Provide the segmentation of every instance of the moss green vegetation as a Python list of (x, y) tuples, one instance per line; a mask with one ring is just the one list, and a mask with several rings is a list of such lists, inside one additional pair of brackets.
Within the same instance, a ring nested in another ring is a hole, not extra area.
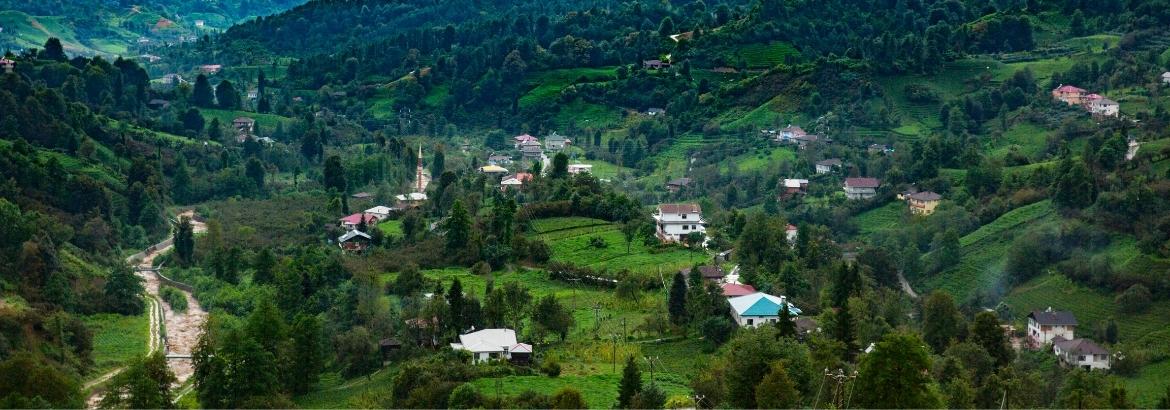
[(570, 125), (577, 127), (598, 129), (612, 127), (620, 123), (622, 119), (621, 112), (618, 108), (586, 102), (580, 98), (562, 105), (553, 120), (559, 127), (566, 127)]
[(547, 105), (554, 103), (564, 88), (577, 83), (579, 79), (584, 79), (588, 82), (598, 82), (607, 81), (615, 78), (615, 70), (612, 66), (607, 68), (577, 68), (552, 70), (533, 73), (528, 76), (527, 83), (533, 88), (520, 98), (519, 105), (522, 109)]
[(234, 236), (234, 240), (245, 241), (260, 247), (294, 243), (309, 243), (319, 240), (317, 229), (306, 230), (302, 225), (310, 213), (317, 212), (332, 216), (337, 213), (326, 210), (326, 200), (323, 196), (304, 193), (297, 193), (264, 200), (247, 199), (243, 200), (231, 199), (204, 203), (197, 207), (197, 212), (201, 215), (219, 222), (226, 233)]
[(1163, 333), (1160, 337), (1164, 337), (1170, 323), (1170, 305), (1154, 303), (1147, 312), (1136, 314), (1124, 314), (1118, 311), (1113, 294), (1089, 288), (1074, 282), (1062, 275), (1054, 273), (1037, 277), (1017, 287), (1005, 297), (1004, 301), (1021, 317), (1031, 310), (1050, 308), (1072, 311), (1088, 333), (1085, 337), (1093, 337), (1092, 331), (1099, 324), (1111, 318), (1117, 319), (1119, 334), (1119, 340), (1123, 342), (1140, 340), (1153, 333)]
[(146, 313), (135, 316), (125, 316), (107, 313), (88, 316), (83, 316), (83, 321), (93, 334), (93, 342), (94, 374), (100, 374), (117, 367), (130, 360), (145, 354), (149, 337), (149, 320)]
[(1010, 126), (1007, 131), (1003, 133), (999, 141), (994, 142), (995, 147), (988, 151), (988, 155), (994, 157), (999, 158), (1014, 150), (1031, 158), (1035, 158), (1045, 151), (1049, 131), (1037, 125), (1030, 122), (1018, 122)]
[(748, 69), (761, 69), (773, 67), (784, 62), (788, 56), (798, 57), (800, 52), (787, 42), (771, 42), (769, 43), (759, 43), (743, 45), (731, 51), (729, 57), (729, 61), (742, 61)]
[(1161, 397), (1166, 394), (1167, 380), (1170, 380), (1170, 360), (1166, 360), (1143, 367), (1136, 376), (1132, 377), (1122, 378), (1125, 386), (1131, 395), (1133, 395), (1135, 404), (1140, 408), (1153, 408)]
[(1004, 274), (1005, 258), (1014, 236), (1021, 233), (1021, 227), (1025, 225), (1032, 228), (1054, 221), (1058, 218), (1050, 201), (1046, 200), (1014, 209), (1006, 213), (995, 220), (960, 238), (962, 249), (962, 262), (956, 267), (920, 281), (923, 289), (940, 289), (948, 291), (958, 300), (965, 300), (978, 291), (994, 288)]
[(402, 220), (387, 220), (376, 224), (381, 232), (388, 237), (399, 237), (403, 235), (402, 226)]
[(762, 170), (781, 163), (795, 161), (796, 155), (792, 148), (786, 147), (772, 147), (759, 150), (746, 154), (724, 162), (727, 164), (734, 164), (741, 172)]
[[(669, 274), (680, 269), (708, 260), (708, 255), (703, 252), (674, 247), (659, 248), (645, 245), (640, 238), (635, 238), (627, 253), (626, 239), (620, 230), (620, 224), (607, 224), (548, 231), (536, 235), (536, 238), (543, 240), (549, 244), (553, 251), (553, 260), (615, 273), (626, 269), (637, 274), (657, 276), (657, 273)], [(601, 249), (590, 245), (592, 238), (600, 238), (608, 245)]]
[[(473, 385), (483, 394), (490, 396), (497, 392), (497, 381), (499, 381), (499, 392), (505, 395), (515, 395), (527, 390), (550, 394), (564, 387), (572, 387), (579, 390), (590, 408), (612, 408), (617, 402), (620, 374), (611, 373), (585, 376), (568, 375), (555, 378), (540, 376), (510, 376), (502, 378), (485, 378), (474, 381)], [(685, 385), (685, 381), (663, 374), (656, 374), (656, 382), (666, 393), (668, 397), (672, 395), (687, 395), (691, 392)], [(650, 382), (649, 373), (644, 370), (643, 378), (645, 382)]]

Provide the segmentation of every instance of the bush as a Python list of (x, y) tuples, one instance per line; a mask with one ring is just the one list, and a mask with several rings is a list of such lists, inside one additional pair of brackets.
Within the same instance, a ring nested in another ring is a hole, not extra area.
[(593, 248), (604, 249), (608, 247), (608, 245), (604, 238), (598, 236), (594, 236), (589, 239), (589, 246)]
[(551, 398), (552, 409), (582, 409), (589, 408), (580, 391), (571, 387), (561, 387)]
[(181, 291), (173, 287), (164, 285), (160, 290), (160, 295), (165, 302), (170, 306), (173, 311), (182, 313), (188, 311), (188, 302), (184, 293)]
[(554, 378), (559, 376), (562, 370), (562, 368), (558, 361), (552, 358), (544, 359), (541, 365), (540, 371), (546, 375)]
[(939, 94), (930, 87), (923, 84), (907, 84), (903, 90), (908, 101), (915, 103), (930, 103), (939, 101)]
[(540, 263), (544, 263), (550, 260), (552, 255), (551, 247), (545, 242), (538, 240), (529, 241), (528, 248), (529, 254), (534, 262)]
[(734, 324), (726, 318), (721, 316), (712, 316), (701, 323), (700, 330), (704, 338), (714, 344), (715, 346), (719, 346), (729, 340), (734, 329)]
[(452, 409), (470, 409), (477, 408), (481, 402), (479, 392), (471, 384), (464, 383), (452, 391), (448, 399), (448, 406)]

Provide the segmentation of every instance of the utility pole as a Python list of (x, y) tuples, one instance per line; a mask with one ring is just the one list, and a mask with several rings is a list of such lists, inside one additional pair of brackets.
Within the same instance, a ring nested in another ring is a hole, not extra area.
[(616, 372), (616, 353), (617, 335), (615, 334), (611, 334), (611, 335), (613, 342), (612, 360), (613, 364), (613, 370), (615, 374)]
[(595, 323), (594, 330), (595, 336), (600, 327), (600, 315), (601, 307), (599, 302), (595, 302), (592, 309), (593, 309), (595, 319)]
[(644, 358), (648, 363), (651, 375), (651, 382), (652, 386), (655, 382), (654, 371), (654, 366), (655, 362), (659, 358), (656, 356), (644, 356)]

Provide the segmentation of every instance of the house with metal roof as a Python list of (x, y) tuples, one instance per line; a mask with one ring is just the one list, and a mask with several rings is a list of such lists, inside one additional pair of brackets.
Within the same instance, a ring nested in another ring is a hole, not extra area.
[(788, 302), (784, 296), (775, 296), (761, 292), (757, 292), (748, 295), (729, 298), (728, 301), (731, 306), (731, 313), (736, 323), (743, 327), (758, 327), (765, 324), (774, 323), (778, 321), (781, 306), (786, 306), (791, 316), (799, 315), (801, 310)]
[(1087, 339), (1081, 339), (1067, 340), (1060, 336), (1053, 337), (1053, 349), (1054, 353), (1063, 364), (1071, 366), (1080, 367), (1086, 370), (1100, 369), (1105, 370), (1110, 369), (1110, 352), (1091, 340)]
[(507, 328), (500, 328), (496, 329), (484, 329), (459, 336), (459, 343), (450, 343), (452, 350), (462, 350), (471, 352), (473, 363), (479, 363), (491, 360), (510, 360), (514, 359), (527, 360), (531, 356), (533, 349), (531, 345), (517, 342), (515, 331)]

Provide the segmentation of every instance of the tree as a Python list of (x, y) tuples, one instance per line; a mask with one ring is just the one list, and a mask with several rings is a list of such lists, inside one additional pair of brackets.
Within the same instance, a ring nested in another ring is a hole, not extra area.
[(539, 339), (542, 339), (544, 331), (550, 331), (556, 333), (560, 338), (562, 342), (566, 339), (569, 330), (573, 324), (573, 318), (570, 312), (561, 305), (553, 295), (548, 295), (539, 300), (533, 309), (532, 318), (540, 335)]
[(937, 354), (945, 351), (952, 341), (958, 338), (963, 327), (962, 318), (950, 294), (944, 291), (934, 291), (926, 299), (923, 306), (923, 319), (922, 330), (924, 339)]
[(568, 176), (568, 156), (561, 151), (554, 156), (552, 163), (552, 168), (550, 172), (550, 178), (564, 178)]
[(231, 82), (227, 80), (222, 80), (217, 85), (215, 89), (215, 94), (219, 109), (220, 108), (226, 110), (234, 110), (240, 108), (240, 98)]
[(143, 312), (145, 304), (141, 294), (145, 291), (142, 278), (135, 274), (128, 266), (121, 265), (114, 268), (107, 279), (104, 289), (107, 311), (127, 315), (137, 315)]
[(462, 289), (461, 282), (456, 278), (452, 282), (446, 295), (446, 299), (448, 307), (449, 318), (445, 321), (451, 329), (457, 333), (462, 333), (466, 328), (467, 324), (463, 315), (465, 307), (465, 300), (464, 293)]
[(215, 98), (214, 92), (207, 77), (200, 73), (196, 78), (193, 88), (191, 100), (192, 104), (201, 108), (214, 108)]
[(664, 391), (655, 384), (651, 383), (640, 392), (636, 394), (632, 400), (631, 408), (642, 409), (662, 409), (667, 399)]
[(73, 378), (42, 356), (25, 351), (18, 351), (0, 363), (0, 405), (6, 408), (30, 408), (34, 407), (49, 408), (82, 408), (86, 405), (80, 384)]
[(687, 288), (686, 281), (681, 272), (675, 272), (670, 290), (668, 300), (668, 310), (671, 323), (677, 325), (681, 325), (687, 322), (687, 303), (686, 299), (687, 293)]
[(192, 131), (197, 134), (203, 131), (205, 123), (204, 119), (200, 111), (195, 108), (190, 108), (183, 113), (181, 120), (184, 128)]
[(658, 34), (663, 37), (667, 37), (673, 34), (675, 30), (675, 25), (673, 19), (669, 16), (662, 18), (658, 30)]
[(985, 311), (976, 315), (969, 331), (969, 340), (983, 347), (991, 356), (995, 358), (998, 365), (1003, 366), (1010, 364), (1014, 357), (1014, 354), (1006, 335), (995, 313)]
[(136, 359), (129, 364), (124, 371), (117, 375), (112, 381), (99, 405), (102, 408), (127, 408), (134, 409), (157, 408), (165, 409), (174, 408), (174, 399), (169, 386), (178, 381), (167, 365), (165, 354), (160, 350), (146, 357)]
[(930, 387), (931, 380), (929, 375), (930, 357), (928, 350), (917, 336), (911, 333), (895, 332), (888, 334), (877, 343), (873, 351), (862, 357), (859, 367), (859, 374), (854, 382), (857, 395), (857, 406), (861, 408), (936, 408), (941, 406), (941, 401)]
[(276, 261), (274, 256), (270, 249), (266, 247), (263, 248), (254, 256), (252, 266), (254, 270), (252, 281), (253, 284), (273, 284), (276, 280), (275, 269)]
[(316, 316), (307, 315), (302, 313), (297, 315), (290, 330), (292, 338), (292, 358), (291, 367), (288, 378), (288, 387), (293, 393), (302, 394), (309, 391), (316, 382), (324, 368), (326, 356), (325, 348), (322, 342), (322, 324)]
[(479, 408), (481, 400), (480, 393), (469, 383), (463, 383), (451, 391), (447, 403), (449, 409), (472, 409)]
[(332, 155), (326, 160), (323, 171), (323, 184), (326, 189), (337, 194), (344, 194), (348, 188), (347, 184), (344, 167), (339, 156)]
[(395, 279), (393, 288), (396, 294), (402, 296), (406, 296), (417, 292), (422, 289), (424, 280), (418, 266), (413, 263), (407, 263), (401, 270)]
[(263, 190), (264, 186), (266, 171), (262, 163), (257, 158), (253, 157), (247, 161), (245, 168), (245, 174), (255, 185), (259, 190)]
[(194, 262), (194, 247), (195, 243), (192, 222), (187, 216), (181, 216), (173, 237), (173, 245), (175, 250), (176, 262), (183, 267), (190, 267)]
[(1054, 186), (1053, 202), (1063, 207), (1077, 209), (1083, 208), (1092, 204), (1096, 197), (1096, 191), (1092, 175), (1083, 161), (1076, 161), (1066, 158), (1059, 168), (1065, 171), (1059, 175)]
[(768, 373), (756, 387), (756, 405), (763, 409), (787, 409), (800, 407), (801, 403), (800, 395), (793, 382), (789, 377), (782, 360), (773, 363)]
[(766, 326), (753, 329), (741, 329), (733, 339), (723, 347), (725, 368), (724, 378), (726, 382), (729, 402), (733, 408), (756, 408), (761, 406), (756, 402), (757, 387), (769, 372), (775, 362), (782, 361), (787, 374), (801, 393), (810, 393), (816, 389), (813, 376), (813, 366), (808, 347), (791, 338), (780, 338), (775, 327)]
[(44, 49), (39, 55), (45, 59), (64, 62), (68, 60), (68, 58), (64, 51), (62, 43), (57, 37), (49, 37), (44, 44)]
[(1133, 284), (1121, 294), (1116, 297), (1115, 301), (1118, 305), (1121, 311), (1130, 314), (1143, 312), (1148, 309), (1152, 302), (1152, 293), (1148, 288), (1141, 284)]
[(641, 373), (633, 355), (627, 357), (627, 360), (622, 372), (622, 377), (619, 384), (619, 394), (617, 408), (631, 408), (634, 404), (633, 400), (636, 395), (641, 392), (643, 387), (641, 377)]
[(736, 326), (728, 318), (721, 316), (709, 316), (700, 325), (700, 331), (704, 338), (712, 343), (717, 347), (728, 341)]
[(778, 320), (776, 325), (780, 337), (796, 337), (797, 333), (796, 324), (791, 315), (791, 312), (787, 305), (787, 301), (781, 308), (780, 306)]
[(1157, 404), (1156, 408), (1163, 409), (1170, 409), (1170, 385), (1167, 385), (1166, 390), (1163, 395), (1159, 400)]
[(461, 199), (456, 199), (452, 206), (447, 220), (442, 224), (445, 231), (446, 243), (447, 249), (451, 251), (461, 250), (465, 248), (470, 238), (471, 228), (471, 219)]
[(442, 149), (436, 149), (433, 154), (433, 157), (430, 168), (431, 174), (433, 176), (441, 176), (445, 170), (445, 155)]

